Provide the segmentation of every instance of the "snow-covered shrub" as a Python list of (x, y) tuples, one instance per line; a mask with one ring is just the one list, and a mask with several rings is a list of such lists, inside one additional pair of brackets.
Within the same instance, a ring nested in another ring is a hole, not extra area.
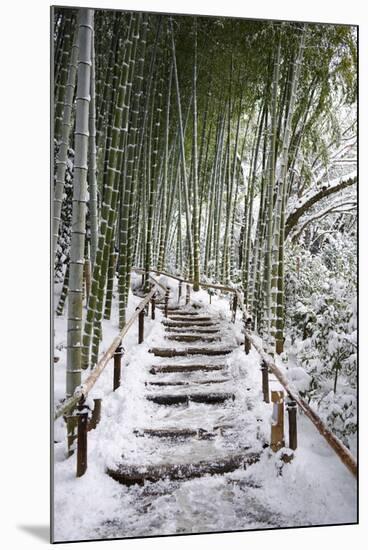
[[(59, 229), (59, 237), (56, 249), (55, 268), (54, 274), (55, 282), (62, 282), (65, 271), (65, 267), (69, 261), (69, 254), (71, 234), (72, 205), (73, 185), (73, 177), (74, 151), (69, 147), (64, 187), (64, 192), (61, 213), (61, 219)], [(55, 142), (55, 159), (58, 151), (58, 146)], [(56, 163), (55, 166), (55, 170), (54, 185), (56, 181)]]
[[(356, 389), (356, 349), (357, 345), (356, 320), (356, 262), (355, 237), (337, 232), (327, 238), (315, 255), (300, 243), (296, 244), (289, 242), (286, 251), (287, 272), (286, 281), (286, 293), (287, 353), (296, 365), (303, 368), (311, 378), (310, 386), (303, 393), (312, 403), (316, 404), (328, 424), (339, 437), (346, 438), (356, 430), (356, 397), (352, 398)], [(348, 391), (349, 405), (346, 404), (346, 391)]]
[(325, 422), (335, 434), (349, 449), (352, 445), (352, 436), (356, 435), (357, 427), (356, 394), (346, 393), (335, 394), (332, 390), (318, 402), (318, 411), (320, 415)]

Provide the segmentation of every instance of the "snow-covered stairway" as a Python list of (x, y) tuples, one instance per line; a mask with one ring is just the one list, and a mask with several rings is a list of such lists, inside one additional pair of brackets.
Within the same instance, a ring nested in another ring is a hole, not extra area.
[(240, 348), (233, 336), (230, 322), (215, 314), (209, 314), (193, 307), (181, 309), (170, 309), (163, 323), (165, 331), (165, 346), (151, 348), (152, 364), (147, 370), (145, 384), (146, 392), (144, 398), (149, 408), (146, 426), (135, 429), (139, 460), (133, 463), (126, 455), (117, 466), (108, 469), (108, 474), (114, 479), (127, 485), (163, 479), (184, 480), (208, 474), (223, 474), (251, 464), (258, 460), (263, 443), (253, 446), (259, 432), (257, 422), (251, 412), (252, 398), (247, 402), (245, 380), (240, 378), (238, 369), (234, 367), (233, 352)]

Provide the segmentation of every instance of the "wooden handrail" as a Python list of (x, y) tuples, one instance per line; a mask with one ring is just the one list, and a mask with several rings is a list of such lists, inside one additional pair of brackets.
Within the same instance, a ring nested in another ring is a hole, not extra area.
[(291, 399), (296, 402), (317, 429), (322, 436), (344, 464), (355, 477), (357, 477), (357, 464), (352, 454), (346, 446), (337, 438), (305, 400), (301, 397), (297, 389), (289, 382), (285, 376), (272, 360), (263, 350), (247, 330), (245, 336), (254, 347), (268, 368), (272, 372), (283, 387)]
[[(263, 350), (252, 336), (248, 328), (249, 323), (252, 319), (244, 305), (242, 294), (238, 289), (221, 285), (200, 282), (199, 285), (204, 288), (213, 288), (228, 292), (233, 292), (237, 297), (237, 305), (243, 313), (245, 325), (245, 338), (249, 344), (248, 350), (252, 344), (267, 367), (275, 376), (290, 398), (297, 403), (322, 436), (344, 464), (355, 477), (357, 477), (357, 463), (351, 452), (347, 448), (331, 431), (317, 414), (301, 396), (272, 360)], [(166, 272), (151, 269), (152, 272), (175, 279), (186, 284), (193, 284), (192, 282)], [(133, 268), (136, 271), (145, 272), (145, 270)]]
[[(212, 288), (226, 292), (230, 292), (235, 293), (239, 290), (232, 287), (217, 284), (209, 283), (199, 282), (199, 286), (206, 288)], [(171, 278), (183, 283), (193, 285), (193, 281), (185, 279), (167, 272), (154, 269), (149, 269), (148, 273), (152, 272), (157, 274)], [(139, 273), (144, 273), (147, 272), (143, 269), (134, 267), (133, 270)]]
[[(242, 310), (245, 326), (244, 334), (248, 352), (251, 344), (258, 353), (264, 364), (275, 376), (288, 395), (303, 411), (336, 454), (353, 475), (357, 478), (357, 462), (348, 448), (338, 439), (309, 405), (300, 395), (298, 391), (287, 379), (271, 358), (263, 350), (251, 334), (249, 328), (249, 323), (252, 319), (243, 303), (242, 293), (238, 289), (207, 283), (199, 283), (203, 288), (213, 288), (228, 292), (233, 292), (237, 297), (237, 306)], [(57, 410), (54, 417), (55, 420), (74, 408), (81, 400), (85, 399), (117, 349), (125, 335), (148, 303), (154, 296), (157, 288), (167, 292), (167, 288), (149, 274), (149, 278), (153, 281), (153, 288), (140, 303), (135, 312), (101, 358), (85, 382), (76, 389), (73, 395), (66, 400)], [(191, 286), (192, 282), (163, 271), (149, 270), (155, 273), (175, 279)], [(146, 273), (144, 269), (133, 268), (134, 271)]]
[(86, 398), (101, 374), (113, 356), (117, 348), (126, 334), (140, 314), (152, 298), (156, 292), (157, 288), (166, 290), (167, 289), (152, 277), (154, 284), (151, 290), (147, 295), (140, 303), (132, 316), (124, 326), (124, 327), (114, 339), (109, 347), (103, 354), (95, 367), (85, 381), (81, 385), (76, 388), (72, 396), (65, 400), (59, 408), (55, 411), (54, 420), (55, 420), (74, 409), (80, 400)]

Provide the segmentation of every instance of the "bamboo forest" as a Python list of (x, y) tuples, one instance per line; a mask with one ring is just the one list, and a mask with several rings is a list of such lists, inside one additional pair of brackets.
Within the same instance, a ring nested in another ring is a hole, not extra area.
[(55, 7), (51, 9), (52, 105), (52, 203), (51, 222), (53, 295), (52, 414), (53, 541), (59, 542), (357, 523), (357, 27), (348, 25), (167, 14), (84, 8)]

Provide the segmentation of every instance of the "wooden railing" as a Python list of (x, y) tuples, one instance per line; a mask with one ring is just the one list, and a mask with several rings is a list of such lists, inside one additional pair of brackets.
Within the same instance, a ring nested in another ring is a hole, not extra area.
[(101, 399), (94, 399), (94, 408), (89, 421), (90, 411), (86, 404), (86, 399), (104, 370), (112, 358), (114, 359), (113, 386), (113, 391), (120, 387), (121, 367), (121, 360), (123, 353), (122, 340), (138, 318), (138, 343), (142, 343), (144, 339), (144, 324), (145, 310), (149, 303), (151, 303), (151, 315), (153, 320), (155, 317), (155, 305), (157, 292), (160, 293), (165, 300), (165, 314), (167, 317), (167, 312), (169, 296), (169, 290), (157, 280), (150, 276), (150, 280), (152, 284), (152, 288), (136, 308), (135, 312), (126, 323), (124, 327), (114, 339), (107, 350), (103, 353), (98, 362), (84, 382), (75, 389), (74, 393), (57, 408), (54, 415), (54, 421), (61, 417), (72, 413), (77, 408), (78, 423), (77, 436), (77, 477), (83, 476), (87, 468), (87, 432), (96, 427), (101, 417)]
[[(77, 459), (77, 477), (83, 475), (87, 468), (87, 432), (97, 426), (101, 413), (101, 399), (96, 399), (91, 419), (88, 422), (90, 412), (85, 403), (86, 398), (111, 359), (114, 358), (113, 390), (117, 389), (120, 385), (121, 358), (123, 354), (122, 341), (125, 336), (134, 323), (138, 318), (138, 343), (142, 343), (144, 339), (144, 319), (146, 306), (151, 302), (151, 317), (155, 319), (155, 295), (158, 290), (164, 298), (165, 308), (164, 314), (167, 318), (168, 312), (169, 290), (149, 273), (147, 275), (152, 284), (152, 288), (145, 298), (139, 304), (135, 312), (101, 357), (96, 366), (87, 378), (64, 403), (59, 406), (54, 415), (55, 420), (61, 416), (70, 413), (77, 407), (78, 411)], [(352, 454), (324, 423), (317, 414), (301, 396), (274, 362), (273, 358), (265, 353), (261, 344), (257, 342), (252, 333), (252, 318), (244, 307), (242, 293), (237, 289), (229, 286), (200, 282), (200, 287), (232, 294), (230, 305), (233, 323), (235, 321), (237, 309), (241, 309), (244, 326), (244, 350), (247, 355), (253, 346), (261, 358), (262, 385), (263, 399), (266, 403), (270, 403), (269, 373), (273, 374), (284, 389), (288, 398), (287, 407), (289, 418), (289, 447), (294, 451), (297, 447), (297, 405), (304, 412), (330, 446), (353, 475), (357, 478), (357, 464)], [(284, 393), (279, 391), (271, 391), (271, 398), (275, 412), (271, 435), (271, 448), (276, 451), (283, 446)], [(179, 281), (178, 300), (182, 295), (182, 285), (186, 284), (186, 304), (190, 303), (192, 281), (177, 276), (164, 271), (151, 270), (149, 271)], [(134, 267), (133, 271), (143, 274), (147, 273), (142, 269)]]
[[(265, 353), (262, 346), (257, 342), (252, 333), (252, 318), (244, 306), (242, 294), (238, 289), (229, 286), (200, 282), (199, 286), (203, 288), (221, 290), (219, 291), (233, 294), (230, 306), (233, 322), (235, 322), (237, 308), (241, 309), (244, 326), (244, 350), (247, 355), (253, 346), (261, 358), (262, 362), (261, 367), (263, 400), (270, 404), (269, 373), (273, 374), (284, 389), (287, 396), (287, 408), (289, 424), (289, 448), (296, 451), (297, 445), (297, 405), (300, 408), (344, 464), (355, 477), (357, 477), (357, 464), (355, 458), (346, 446), (335, 436), (318, 415), (300, 395), (298, 391), (277, 366), (272, 357)], [(271, 434), (271, 448), (276, 451), (283, 446), (284, 395), (282, 391), (271, 391), (271, 399), (274, 409), (274, 415)], [(166, 272), (153, 269), (149, 271), (179, 281), (179, 300), (181, 295), (181, 286), (184, 282), (187, 286), (187, 304), (190, 296), (190, 288), (194, 282)], [(144, 269), (134, 268), (136, 272), (145, 273)]]

